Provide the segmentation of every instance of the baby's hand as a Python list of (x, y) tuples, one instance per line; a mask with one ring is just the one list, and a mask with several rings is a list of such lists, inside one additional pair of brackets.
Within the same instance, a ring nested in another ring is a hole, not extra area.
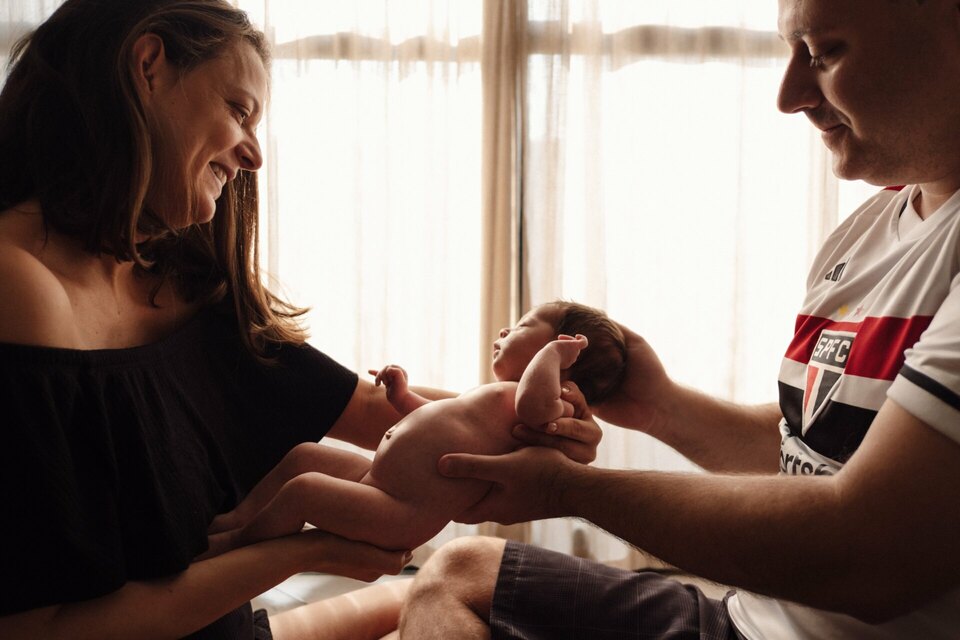
[(381, 384), (385, 385), (387, 398), (392, 402), (396, 398), (406, 393), (408, 389), (408, 384), (406, 371), (400, 366), (391, 364), (378, 371), (373, 369), (367, 371), (375, 377), (374, 383), (377, 387)]
[(588, 346), (588, 339), (583, 335), (578, 333), (575, 337), (564, 334), (560, 334), (556, 340), (552, 343), (557, 350), (561, 358), (560, 363), (561, 369), (566, 369), (573, 365), (577, 359), (580, 352)]

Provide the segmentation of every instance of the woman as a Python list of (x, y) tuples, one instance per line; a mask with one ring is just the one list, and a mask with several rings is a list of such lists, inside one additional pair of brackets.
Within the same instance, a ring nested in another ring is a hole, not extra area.
[[(380, 391), (309, 346), (295, 320), (303, 313), (263, 288), (258, 270), (256, 172), (262, 161), (255, 133), (268, 93), (268, 54), (263, 37), (240, 12), (221, 0), (69, 0), (14, 50), (10, 74), (0, 96), (0, 420), (9, 458), (0, 472), (7, 503), (0, 552), (5, 577), (0, 603), (0, 635), (6, 638), (153, 637), (258, 638), (276, 637), (380, 637), (395, 628), (402, 589), (363, 593), (359, 611), (323, 602), (268, 620), (262, 612), (252, 613), (248, 600), (299, 571), (325, 571), (367, 580), (399, 571), (407, 557), (316, 531), (265, 541), (194, 563), (207, 546), (206, 530), (216, 513), (228, 511), (296, 444), (330, 435), (372, 450), (398, 416)], [(526, 441), (561, 447), (572, 459), (591, 460), (600, 434), (590, 417), (560, 422), (559, 438), (526, 428), (519, 433)]]

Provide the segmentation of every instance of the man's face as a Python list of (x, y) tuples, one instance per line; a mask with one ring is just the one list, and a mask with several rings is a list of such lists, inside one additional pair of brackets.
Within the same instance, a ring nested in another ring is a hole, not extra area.
[(778, 108), (787, 113), (803, 112), (821, 132), (824, 142), (834, 155), (834, 172), (843, 179), (862, 179), (877, 185), (924, 183), (960, 175), (960, 8), (946, 0), (779, 0), (779, 33), (792, 50), (778, 98)]

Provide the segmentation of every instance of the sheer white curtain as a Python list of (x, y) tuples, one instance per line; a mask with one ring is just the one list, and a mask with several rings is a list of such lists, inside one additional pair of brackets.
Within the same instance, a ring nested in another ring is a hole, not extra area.
[(239, 1), (275, 42), (269, 114), (260, 133), (267, 157), (260, 181), (264, 191), (264, 254), (268, 270), (296, 303), (310, 306), (311, 343), (350, 367), (362, 372), (394, 361), (406, 367), (413, 383), (459, 389), (476, 384), (480, 242), (481, 91), (479, 53), (481, 14), (473, 3), (348, 2), (312, 0), (275, 2)]
[[(813, 129), (802, 116), (778, 114), (774, 102), (787, 51), (776, 35), (776, 3), (768, 0), (637, 2), (610, 0), (531, 0), (527, 3), (526, 62), (523, 87), (522, 309), (556, 298), (569, 298), (607, 309), (610, 315), (643, 334), (657, 350), (671, 375), (681, 382), (733, 401), (765, 402), (777, 399), (777, 372), (802, 296), (807, 266), (824, 236), (838, 221), (839, 186), (829, 170), (829, 158)], [(693, 465), (671, 449), (644, 435), (604, 425), (605, 434), (596, 464), (608, 467), (695, 471)], [(568, 521), (535, 525), (531, 535), (542, 544), (567, 551), (577, 539), (577, 551), (611, 561), (639, 562), (620, 541), (591, 529), (572, 535), (583, 523)]]
[[(535, 304), (563, 296), (597, 306), (647, 336), (675, 379), (731, 400), (757, 402), (776, 399), (776, 374), (800, 302), (807, 265), (825, 233), (872, 188), (836, 184), (823, 146), (803, 117), (778, 114), (774, 100), (786, 53), (776, 37), (776, 3), (772, 0), (361, 0), (235, 0), (275, 43), (270, 105), (259, 133), (267, 161), (261, 175), (264, 262), (276, 286), (296, 303), (310, 307), (311, 343), (360, 373), (393, 361), (406, 367), (414, 384), (462, 390), (483, 381), (495, 330)], [(623, 544), (576, 521), (548, 521), (511, 532), (539, 544), (618, 562), (639, 563)], [(678, 454), (642, 435), (606, 426), (597, 464), (609, 467), (694, 470)], [(4, 56), (13, 38), (54, 10), (56, 0), (0, 0), (0, 35)], [(451, 526), (435, 542), (476, 529)]]
[[(274, 44), (270, 107), (261, 136), (267, 156), (261, 179), (266, 205), (263, 209), (264, 252), (268, 270), (293, 301), (310, 307), (311, 343), (365, 377), (367, 370), (395, 362), (407, 368), (411, 383), (461, 391), (478, 384), (480, 366), (481, 288), (484, 284), (482, 168), (483, 91), (481, 77), (482, 2), (287, 1), (240, 0), (239, 4), (268, 33)], [(477, 528), (451, 525), (433, 545), (454, 536), (473, 533)]]

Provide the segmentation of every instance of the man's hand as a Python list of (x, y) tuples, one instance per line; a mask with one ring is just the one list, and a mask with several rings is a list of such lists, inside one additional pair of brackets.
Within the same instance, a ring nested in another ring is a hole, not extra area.
[(616, 392), (595, 407), (597, 415), (602, 419), (612, 424), (656, 435), (657, 428), (666, 420), (661, 408), (671, 397), (674, 386), (654, 350), (642, 337), (621, 324), (620, 327), (625, 337), (627, 349), (627, 368), (624, 378)]
[(563, 495), (565, 485), (569, 482), (573, 472), (580, 466), (556, 449), (541, 447), (526, 447), (508, 454), (497, 456), (489, 456), (466, 454), (448, 454), (440, 458), (438, 467), (442, 475), (454, 478), (471, 478), (485, 480), (492, 483), (491, 489), (483, 499), (454, 518), (458, 522), (471, 524), (488, 521), (493, 521), (505, 524), (563, 516), (558, 497)]
[(573, 461), (581, 463), (589, 463), (595, 460), (597, 447), (603, 435), (601, 429), (594, 419), (583, 395), (575, 383), (566, 380), (562, 385), (562, 400), (569, 403), (574, 407), (573, 416), (559, 419), (553, 422), (533, 427), (521, 424), (514, 427), (513, 436), (528, 445), (552, 448), (557, 449)]

